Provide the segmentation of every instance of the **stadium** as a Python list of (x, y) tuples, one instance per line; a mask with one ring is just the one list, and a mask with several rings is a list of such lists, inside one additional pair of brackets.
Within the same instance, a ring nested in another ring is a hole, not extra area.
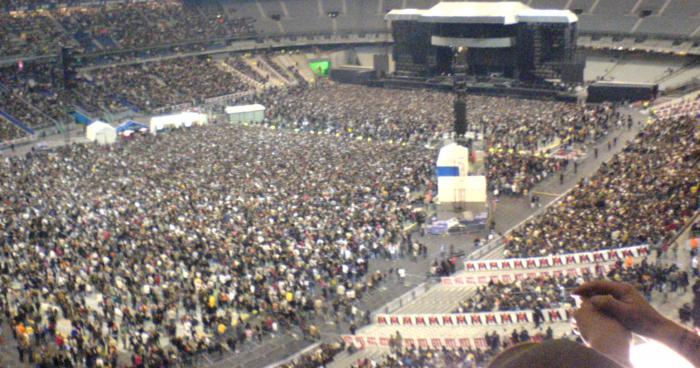
[(700, 367), (700, 0), (533, 0), (509, 1), (338, 0), (0, 0), (0, 367), (275, 367), (294, 368), (497, 367)]

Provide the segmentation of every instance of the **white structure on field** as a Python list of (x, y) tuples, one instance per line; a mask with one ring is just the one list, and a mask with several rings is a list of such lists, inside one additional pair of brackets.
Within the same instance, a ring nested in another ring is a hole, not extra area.
[(193, 125), (204, 125), (208, 123), (208, 118), (206, 114), (191, 112), (181, 112), (183, 113), (161, 116), (157, 116), (150, 119), (150, 132), (156, 135), (157, 131), (169, 128), (189, 127)]
[(104, 122), (100, 121), (95, 121), (86, 127), (86, 138), (91, 141), (96, 142), (100, 144), (111, 144), (115, 142), (117, 137), (116, 129), (110, 125)]
[(438, 156), (436, 168), (438, 183), (438, 191), (437, 202), (440, 204), (452, 204), (456, 205), (465, 204), (481, 204), (485, 205), (487, 198), (487, 193), (486, 180), (485, 176), (469, 176), (469, 166), (470, 158), (468, 149), (455, 143), (451, 143), (441, 148)]
[(227, 106), (224, 110), (228, 116), (229, 122), (234, 123), (241, 123), (262, 122), (264, 119), (265, 106), (258, 104), (251, 105)]

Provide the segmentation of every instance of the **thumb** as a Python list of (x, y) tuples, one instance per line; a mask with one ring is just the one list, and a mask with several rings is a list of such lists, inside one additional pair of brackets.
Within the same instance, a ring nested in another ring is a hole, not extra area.
[(590, 298), (590, 302), (595, 308), (611, 317), (613, 317), (619, 320), (623, 318), (628, 312), (628, 306), (616, 299), (610, 295), (597, 295)]

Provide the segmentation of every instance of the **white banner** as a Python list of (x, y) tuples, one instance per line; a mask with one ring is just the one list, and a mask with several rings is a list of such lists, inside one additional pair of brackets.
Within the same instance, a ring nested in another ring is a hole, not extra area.
[(586, 275), (593, 273), (607, 273), (611, 267), (612, 263), (606, 264), (598, 264), (599, 270), (596, 272), (596, 266), (592, 265), (584, 267), (564, 269), (562, 268), (543, 270), (534, 270), (508, 273), (504, 274), (489, 275), (469, 276), (465, 275), (441, 278), (441, 284), (445, 286), (474, 286), (485, 285), (492, 281), (495, 283), (510, 283), (518, 280), (531, 279), (542, 277), (557, 277), (563, 275), (574, 277)]
[(470, 271), (506, 270), (521, 269), (533, 269), (559, 267), (574, 264), (586, 264), (609, 261), (622, 260), (627, 256), (638, 257), (642, 257), (648, 254), (649, 250), (648, 245), (641, 245), (630, 247), (606, 250), (558, 255), (553, 255), (542, 257), (521, 258), (499, 259), (471, 261), (465, 261), (465, 270)]
[[(375, 320), (378, 325), (389, 326), (482, 326), (509, 325), (521, 323), (531, 323), (533, 320), (533, 310), (523, 310), (521, 311), (501, 311), (474, 313), (429, 314), (424, 314), (414, 315), (408, 314), (394, 315), (380, 314), (376, 316)], [(544, 317), (544, 322), (554, 322), (569, 321), (573, 310), (569, 308), (557, 308), (555, 309), (545, 309), (541, 311)]]
[[(484, 337), (464, 338), (416, 338), (402, 337), (401, 343), (403, 347), (411, 346), (426, 349), (443, 349), (476, 348), (487, 349), (488, 345)], [(389, 337), (382, 336), (346, 335), (341, 335), (346, 344), (353, 344), (361, 349), (368, 347), (389, 347)], [(537, 342), (541, 342), (541, 338), (536, 335), (531, 337), (531, 341)]]

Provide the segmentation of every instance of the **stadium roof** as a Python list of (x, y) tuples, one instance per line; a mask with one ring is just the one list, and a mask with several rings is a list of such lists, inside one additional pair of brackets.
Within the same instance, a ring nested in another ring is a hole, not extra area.
[(577, 22), (577, 16), (569, 10), (541, 9), (533, 9), (520, 2), (440, 2), (428, 10), (410, 9), (399, 9), (390, 11), (385, 18), (392, 21), (413, 20), (430, 23), (456, 23), (499, 24), (508, 25), (521, 22), (532, 23), (570, 23)]

